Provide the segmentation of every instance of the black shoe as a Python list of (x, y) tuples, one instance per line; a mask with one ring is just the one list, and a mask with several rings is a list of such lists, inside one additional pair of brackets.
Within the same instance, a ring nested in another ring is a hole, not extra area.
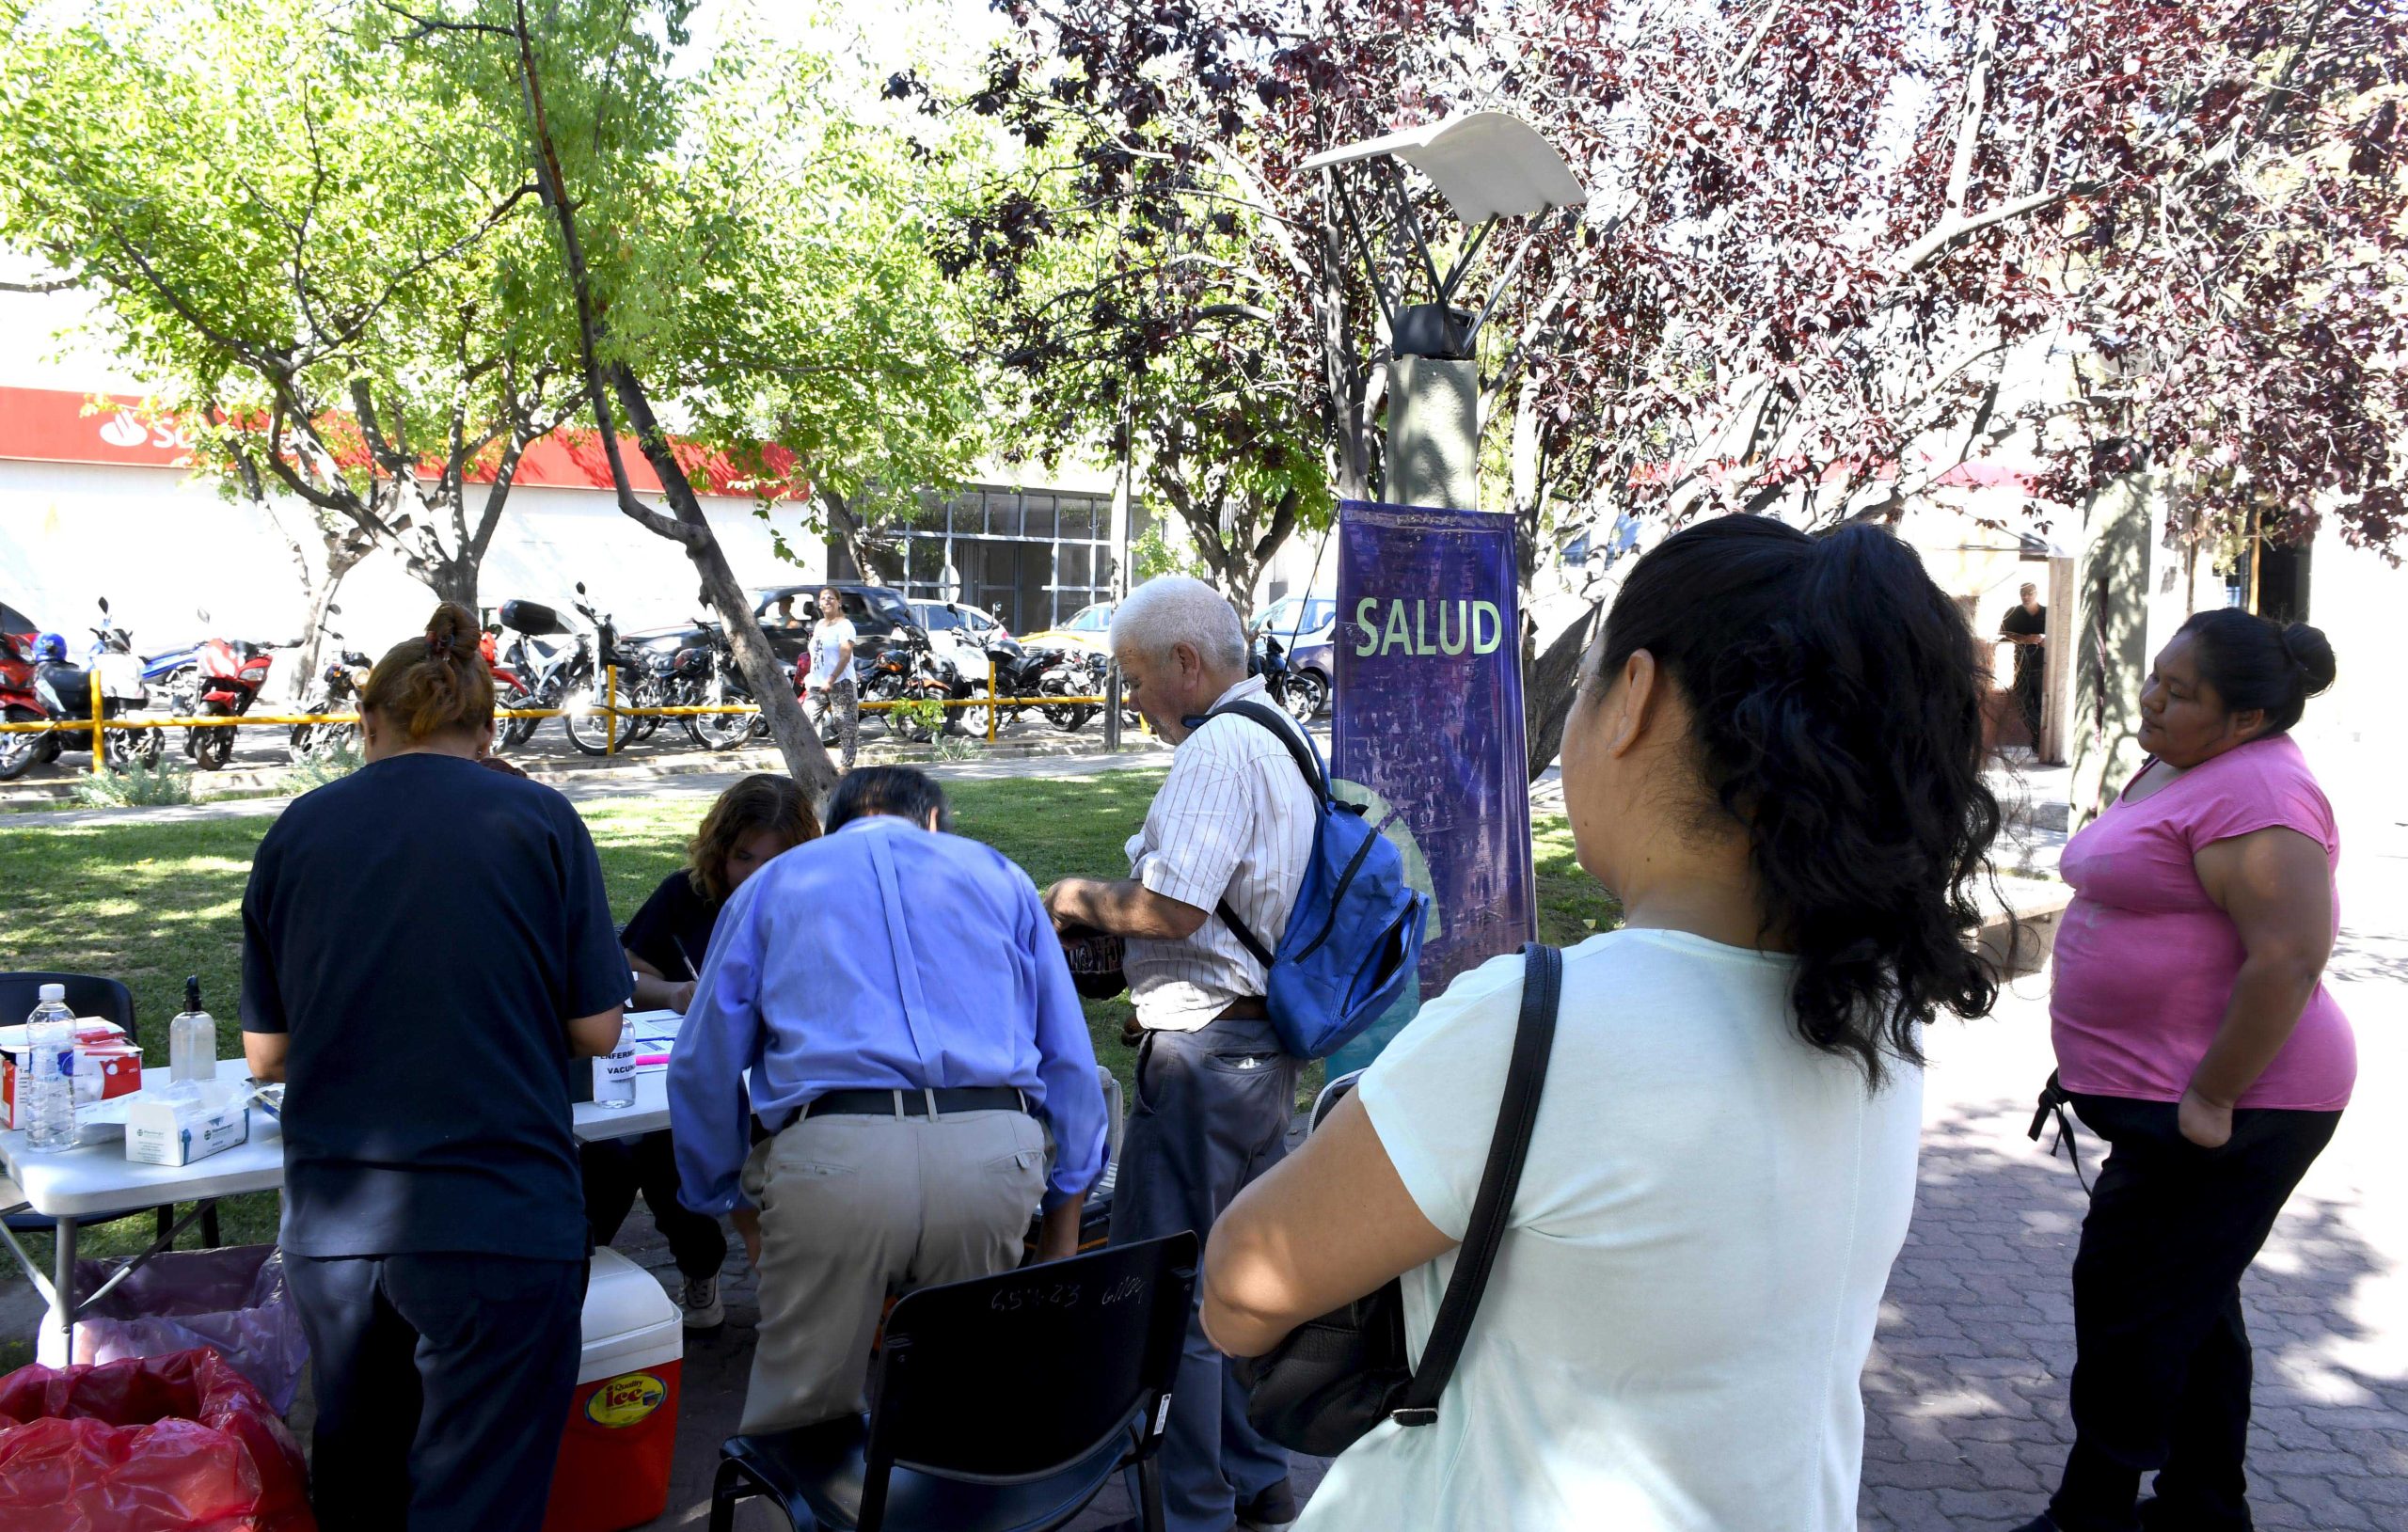
[(1240, 1532), (1277, 1532), (1294, 1523), (1300, 1514), (1290, 1479), (1284, 1477), (1236, 1506), (1236, 1518)]

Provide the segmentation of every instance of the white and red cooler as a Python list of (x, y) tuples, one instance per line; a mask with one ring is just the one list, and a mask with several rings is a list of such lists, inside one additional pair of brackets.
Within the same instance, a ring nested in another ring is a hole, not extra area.
[(679, 1309), (654, 1276), (612, 1249), (594, 1253), (583, 1311), (581, 1361), (543, 1532), (621, 1532), (657, 1518), (666, 1510), (681, 1388), (683, 1327)]

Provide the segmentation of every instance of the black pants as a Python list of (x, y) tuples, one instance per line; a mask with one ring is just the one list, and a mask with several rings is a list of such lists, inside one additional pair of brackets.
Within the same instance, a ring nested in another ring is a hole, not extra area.
[[(1300, 1063), (1282, 1051), (1275, 1031), (1268, 1020), (1223, 1019), (1193, 1032), (1149, 1032), (1142, 1042), (1111, 1220), (1111, 1243), (1125, 1244), (1192, 1229), (1203, 1237), (1239, 1191), (1283, 1157)], [(1255, 1431), (1245, 1417), (1246, 1392), (1192, 1315), (1160, 1454), (1168, 1532), (1227, 1532), (1236, 1507), (1289, 1475), (1288, 1456)]]
[[(2094, 1191), (2073, 1269), (2077, 1350), (2070, 1393), (2076, 1440), (2050, 1513), (2065, 1532), (2246, 1532), (2251, 1526), (2243, 1474), (2253, 1368), (2239, 1286), (2289, 1194), (2331, 1138), (2341, 1113), (2267, 1110), (2236, 1111), (2231, 1140), (2220, 1149), (2205, 1150), (2181, 1138), (2173, 1104), (2076, 1094), (2072, 1101), (2083, 1122), (2112, 1145)], [(2141, 1477), (2157, 1470), (2156, 1497), (2145, 1517), (2136, 1508)]]
[(2032, 661), (2019, 664), (2013, 686), (2014, 695), (2029, 734), (2031, 746), (2036, 754), (2041, 739), (2044, 671), (2042, 663)]
[(347, 1532), (536, 1532), (541, 1527), (578, 1370), (588, 1263), (460, 1254), (431, 1254), (331, 1259), (290, 1258), (286, 1275), (309, 1344), (318, 1414), (313, 1441), (313, 1501), (320, 1526)]
[(718, 1218), (690, 1211), (677, 1201), (678, 1176), (670, 1131), (658, 1130), (629, 1139), (592, 1142), (580, 1145), (579, 1156), (589, 1225), (595, 1247), (608, 1246), (617, 1234), (640, 1190), (657, 1227), (667, 1240), (680, 1272), (691, 1280), (717, 1277), (727, 1256), (727, 1239)]

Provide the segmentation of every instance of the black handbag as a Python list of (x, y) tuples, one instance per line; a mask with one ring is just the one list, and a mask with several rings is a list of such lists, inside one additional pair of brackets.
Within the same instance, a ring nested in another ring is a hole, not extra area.
[(1300, 1326), (1269, 1353), (1239, 1364), (1240, 1380), (1250, 1386), (1248, 1419), (1268, 1440), (1301, 1453), (1335, 1457), (1385, 1419), (1413, 1428), (1435, 1423), (1441, 1396), (1459, 1358), (1501, 1242), (1528, 1149), (1550, 1055), (1560, 1000), (1562, 956), (1553, 948), (1531, 942), (1524, 947), (1525, 979), (1518, 1025), (1496, 1129), (1458, 1259), (1439, 1306), (1418, 1369), (1408, 1360), (1401, 1281), (1394, 1280), (1353, 1303)]

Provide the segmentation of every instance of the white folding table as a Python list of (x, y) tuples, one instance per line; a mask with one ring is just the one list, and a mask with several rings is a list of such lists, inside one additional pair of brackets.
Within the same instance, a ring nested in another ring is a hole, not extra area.
[[(0, 1131), (0, 1212), (34, 1211), (55, 1219), (56, 1250), (50, 1278), (5, 1226), (0, 1235), (47, 1303), (59, 1343), (58, 1360), (69, 1358), (73, 1321), (116, 1283), (163, 1251), (209, 1207), (224, 1196), (281, 1188), (284, 1174), (282, 1140), (277, 1120), (256, 1105), (250, 1111), (248, 1142), (186, 1166), (169, 1167), (128, 1161), (121, 1138), (114, 1136), (59, 1151), (33, 1151), (24, 1131)], [(76, 1294), (75, 1271), (79, 1224), (182, 1201), (198, 1205), (90, 1295)], [(639, 1069), (635, 1105), (614, 1109), (585, 1101), (573, 1106), (573, 1129), (581, 1141), (612, 1139), (670, 1127), (665, 1069)], [(250, 1075), (245, 1060), (220, 1060), (218, 1079), (246, 1084)], [(145, 1069), (144, 1090), (163, 1089), (168, 1082), (168, 1069)]]

